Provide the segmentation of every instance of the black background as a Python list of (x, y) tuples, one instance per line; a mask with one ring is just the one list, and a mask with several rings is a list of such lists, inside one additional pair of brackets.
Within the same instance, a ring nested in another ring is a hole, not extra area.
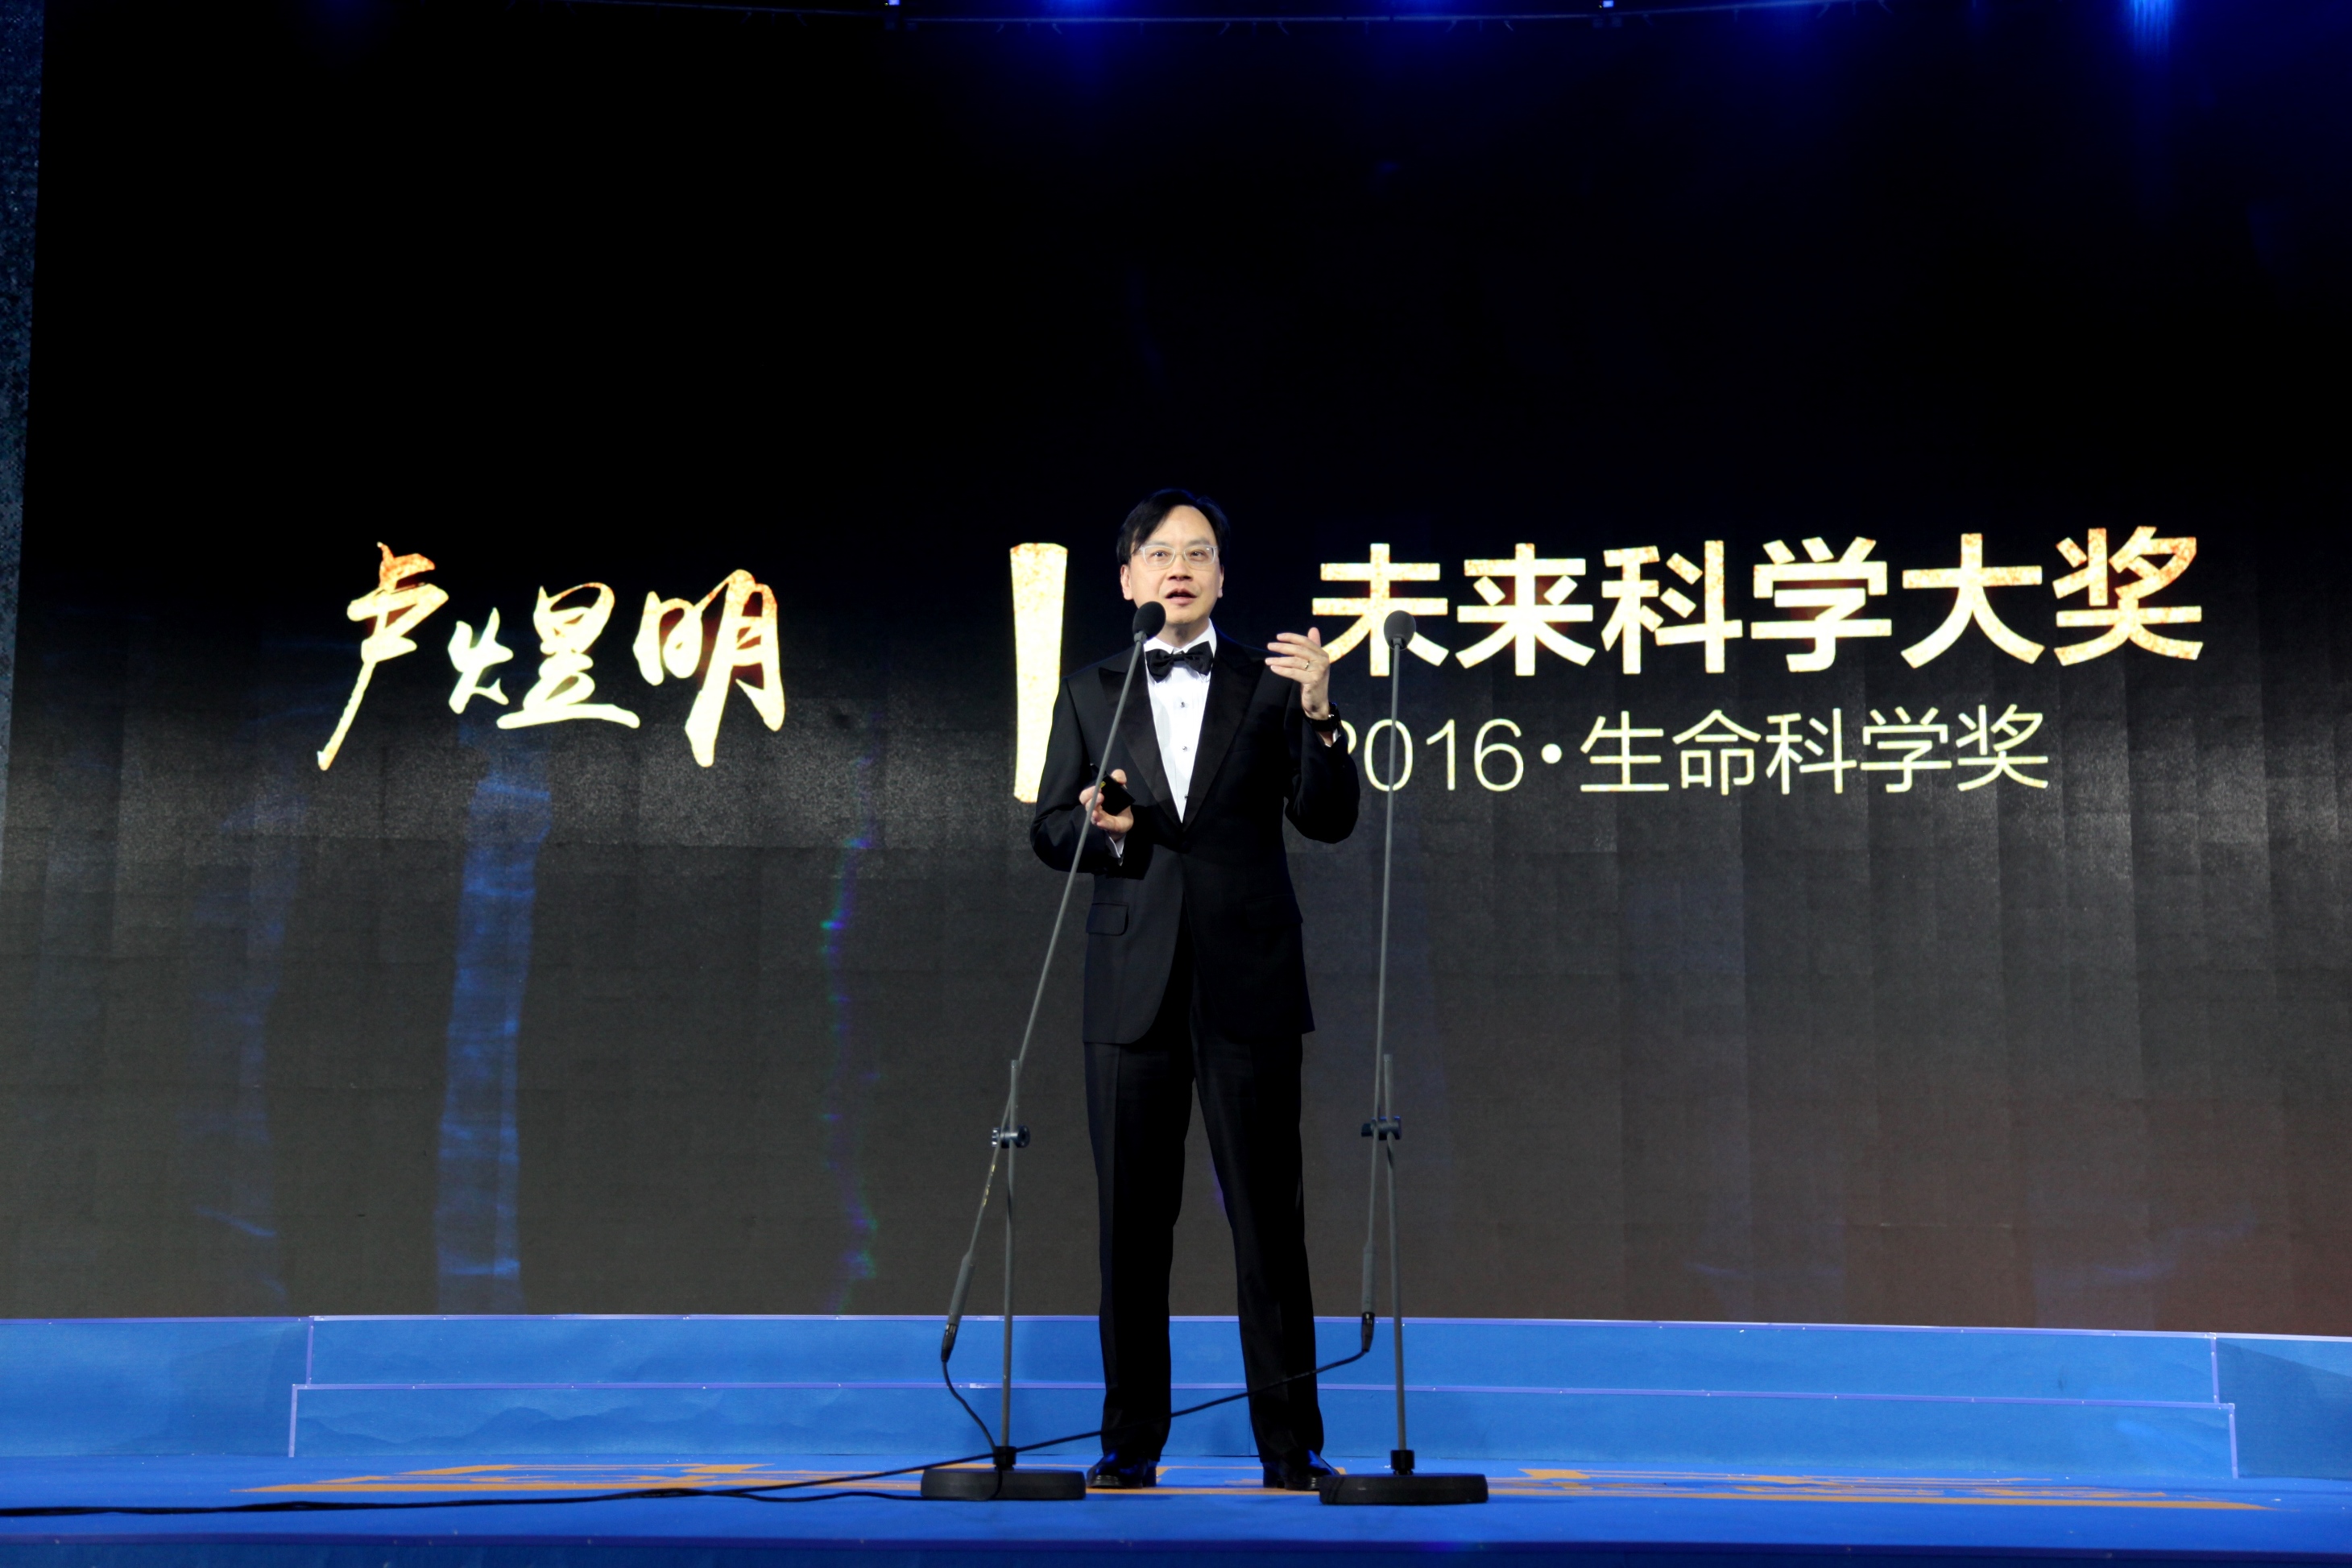
[[(1407, 674), (1415, 733), (1502, 715), (1571, 753), (1512, 792), (1401, 793), (1397, 1019), (1406, 1072), (1412, 1306), (1424, 1312), (2352, 1331), (2352, 995), (2346, 990), (2344, 373), (2352, 248), (2343, 5), (2189, 5), (2156, 48), (2109, 5), (1919, 5), (1594, 26), (989, 30), (473, 4), (225, 8), (79, 0), (51, 7), (20, 674), (0, 900), (0, 1009), (8, 1135), (0, 1302), (19, 1314), (428, 1311), (467, 1303), (437, 1271), (433, 1228), (471, 800), (520, 741), (446, 709), (447, 629), (498, 606), (520, 647), (533, 589), (600, 579), (622, 596), (597, 673), (647, 724), (541, 731), (550, 801), (517, 1051), (520, 1301), (533, 1311), (934, 1311), (944, 1300), (1055, 898), (1012, 797), (1011, 543), (1073, 547), (1066, 656), (1084, 663), (1119, 641), (1109, 534), (1144, 489), (1195, 484), (1234, 513), (1228, 635), (1304, 628), (1318, 568), (1386, 540), (1466, 600), (1462, 558), (1729, 540), (1736, 614), (1764, 539), (1871, 536), (1895, 570), (1950, 565), (1961, 531), (2057, 576), (2056, 538), (2146, 525), (2200, 540), (2172, 601), (2203, 605), (2204, 657), (2018, 665), (1975, 636), (1916, 674), (1895, 654), (1940, 619), (1943, 595), (1894, 595), (1895, 632), (1804, 677), (1745, 643), (1718, 678), (1680, 655)], [(1601, 711), (1681, 728), (1704, 715), (2010, 702), (2046, 715), (2051, 789), (1607, 797), (1576, 790), (1574, 744)], [(1325, 1311), (1351, 1309), (1377, 838), (1295, 852), (1322, 1029), (1309, 1046), (1309, 1212)], [(740, 565), (778, 589), (791, 717), (772, 737), (737, 698), (708, 773), (686, 758), (681, 691), (645, 689), (625, 653), (643, 592), (695, 595)], [(1092, 1197), (1076, 1082), (1075, 945), (1050, 993), (1031, 1091), (1026, 1306), (1090, 1310)], [(333, 770), (310, 764), (349, 689), (376, 540), (432, 556), (453, 601), (377, 681)], [(1179, 1311), (1230, 1310), (1215, 1195), (1197, 1169), (1180, 1249)], [(2046, 588), (2000, 601), (2021, 632), (2053, 642)], [(1355, 654), (1338, 694), (1359, 717), (1386, 699)]]

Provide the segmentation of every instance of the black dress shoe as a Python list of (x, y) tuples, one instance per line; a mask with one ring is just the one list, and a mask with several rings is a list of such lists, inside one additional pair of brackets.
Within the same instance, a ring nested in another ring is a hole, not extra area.
[(1278, 1461), (1264, 1463), (1263, 1486), (1267, 1489), (1309, 1491), (1319, 1490), (1325, 1480), (1336, 1477), (1338, 1473), (1319, 1454), (1312, 1450), (1302, 1450)]
[(1115, 1453), (1105, 1456), (1087, 1471), (1086, 1483), (1090, 1490), (1134, 1490), (1154, 1488), (1157, 1484), (1156, 1460), (1129, 1459)]

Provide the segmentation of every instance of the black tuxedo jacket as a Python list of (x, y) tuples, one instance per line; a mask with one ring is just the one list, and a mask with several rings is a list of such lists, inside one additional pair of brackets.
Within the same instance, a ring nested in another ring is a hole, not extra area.
[(1286, 817), (1308, 839), (1337, 843), (1353, 831), (1360, 803), (1355, 768), (1344, 744), (1325, 745), (1305, 720), (1298, 685), (1265, 669), (1266, 653), (1220, 635), (1198, 747), (1188, 814), (1178, 817), (1157, 745), (1145, 669), (1138, 668), (1118, 737), (1108, 734), (1128, 656), (1124, 653), (1071, 674), (1059, 691), (1032, 833), (1033, 846), (1047, 865), (1066, 870), (1087, 817), (1077, 801), (1108, 748), (1110, 767), (1126, 768), (1137, 819), (1119, 856), (1100, 830), (1088, 831), (1081, 870), (1094, 873), (1086, 967), (1084, 1035), (1087, 1040), (1124, 1045), (1143, 1037), (1155, 1019), (1173, 962), (1180, 925), (1189, 930), (1202, 998), (1222, 1032), (1237, 1039), (1303, 1034), (1314, 1029), (1305, 977), (1298, 904), (1288, 875), (1282, 822)]

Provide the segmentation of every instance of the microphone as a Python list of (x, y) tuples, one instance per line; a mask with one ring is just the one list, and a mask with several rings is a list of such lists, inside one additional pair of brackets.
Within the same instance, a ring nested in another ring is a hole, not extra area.
[(1383, 636), (1392, 648), (1400, 648), (1414, 639), (1417, 631), (1415, 618), (1409, 612), (1402, 609), (1391, 612), (1386, 618), (1383, 624)]
[[(1131, 627), (1133, 641), (1139, 643), (1158, 635), (1163, 629), (1168, 617), (1163, 603), (1151, 600), (1139, 605), (1132, 619)], [(1406, 618), (1410, 636), (1411, 617)]]

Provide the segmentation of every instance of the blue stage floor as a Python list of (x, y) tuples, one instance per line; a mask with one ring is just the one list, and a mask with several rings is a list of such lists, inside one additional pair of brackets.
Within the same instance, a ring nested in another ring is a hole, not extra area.
[[(1139, 1564), (1201, 1561), (1238, 1568), (1342, 1552), (1370, 1563), (1472, 1550), (1593, 1563), (1597, 1553), (1691, 1560), (1754, 1553), (1867, 1563), (1961, 1556), (1979, 1561), (2060, 1556), (2185, 1557), (2210, 1561), (2352, 1561), (2352, 1483), (2317, 1480), (2209, 1481), (2179, 1486), (2014, 1478), (1708, 1473), (1478, 1461), (1463, 1466), (1491, 1476), (1495, 1500), (1482, 1508), (1328, 1508), (1314, 1496), (1261, 1490), (1255, 1468), (1202, 1458), (1171, 1462), (1157, 1492), (1094, 1494), (1079, 1503), (977, 1505), (916, 1501), (912, 1477), (877, 1485), (903, 1496), (772, 1503), (718, 1497), (358, 1513), (130, 1516), (0, 1521), (0, 1563), (100, 1568), (130, 1563), (417, 1564), (520, 1565), (700, 1563), (1002, 1564), (1050, 1552)], [(914, 1458), (492, 1461), (404, 1456), (394, 1464), (284, 1458), (21, 1458), (0, 1460), (0, 1500), (8, 1505), (195, 1505), (289, 1500), (420, 1502), (445, 1497), (535, 1496), (656, 1486), (741, 1486), (889, 1468)]]
[[(1425, 1469), (1475, 1469), (1491, 1477), (1495, 1501), (1458, 1508), (1341, 1508), (1260, 1488), (1244, 1406), (1231, 1402), (1176, 1423), (1160, 1490), (1053, 1504), (923, 1503), (912, 1475), (880, 1484), (886, 1495), (776, 1503), (716, 1496), (375, 1511), (0, 1518), (0, 1568), (196, 1563), (207, 1568), (538, 1568), (793, 1563), (918, 1568), (1038, 1559), (1242, 1568), (1349, 1554), (1381, 1563), (1466, 1550), (1534, 1559), (1706, 1562), (1742, 1555), (1890, 1564), (1958, 1556), (1982, 1563), (2054, 1557), (2352, 1563), (2352, 1341), (2246, 1335), (1850, 1326), (1430, 1320), (1412, 1326), (1412, 1434)], [(511, 1317), (0, 1322), (0, 1509), (567, 1498), (585, 1492), (802, 1480), (969, 1453), (983, 1441), (940, 1384), (938, 1320), (924, 1318)], [(1101, 1409), (1097, 1338), (1091, 1319), (1034, 1318), (1016, 1325), (1014, 1432), (1025, 1441), (1087, 1431)], [(1391, 1390), (1350, 1364), (1321, 1384), (1333, 1457), (1349, 1469), (1381, 1469), (1395, 1427)], [(1171, 1347), (1183, 1399), (1239, 1393), (1240, 1362), (1231, 1319), (1176, 1322)], [(953, 1370), (966, 1394), (993, 1416), (1000, 1324), (968, 1319)], [(1322, 1323), (1325, 1359), (1349, 1357), (1361, 1342), (1352, 1319)], [(1039, 1463), (1082, 1466), (1098, 1445), (1076, 1437)], [(1385, 1324), (1370, 1364), (1386, 1366)]]

